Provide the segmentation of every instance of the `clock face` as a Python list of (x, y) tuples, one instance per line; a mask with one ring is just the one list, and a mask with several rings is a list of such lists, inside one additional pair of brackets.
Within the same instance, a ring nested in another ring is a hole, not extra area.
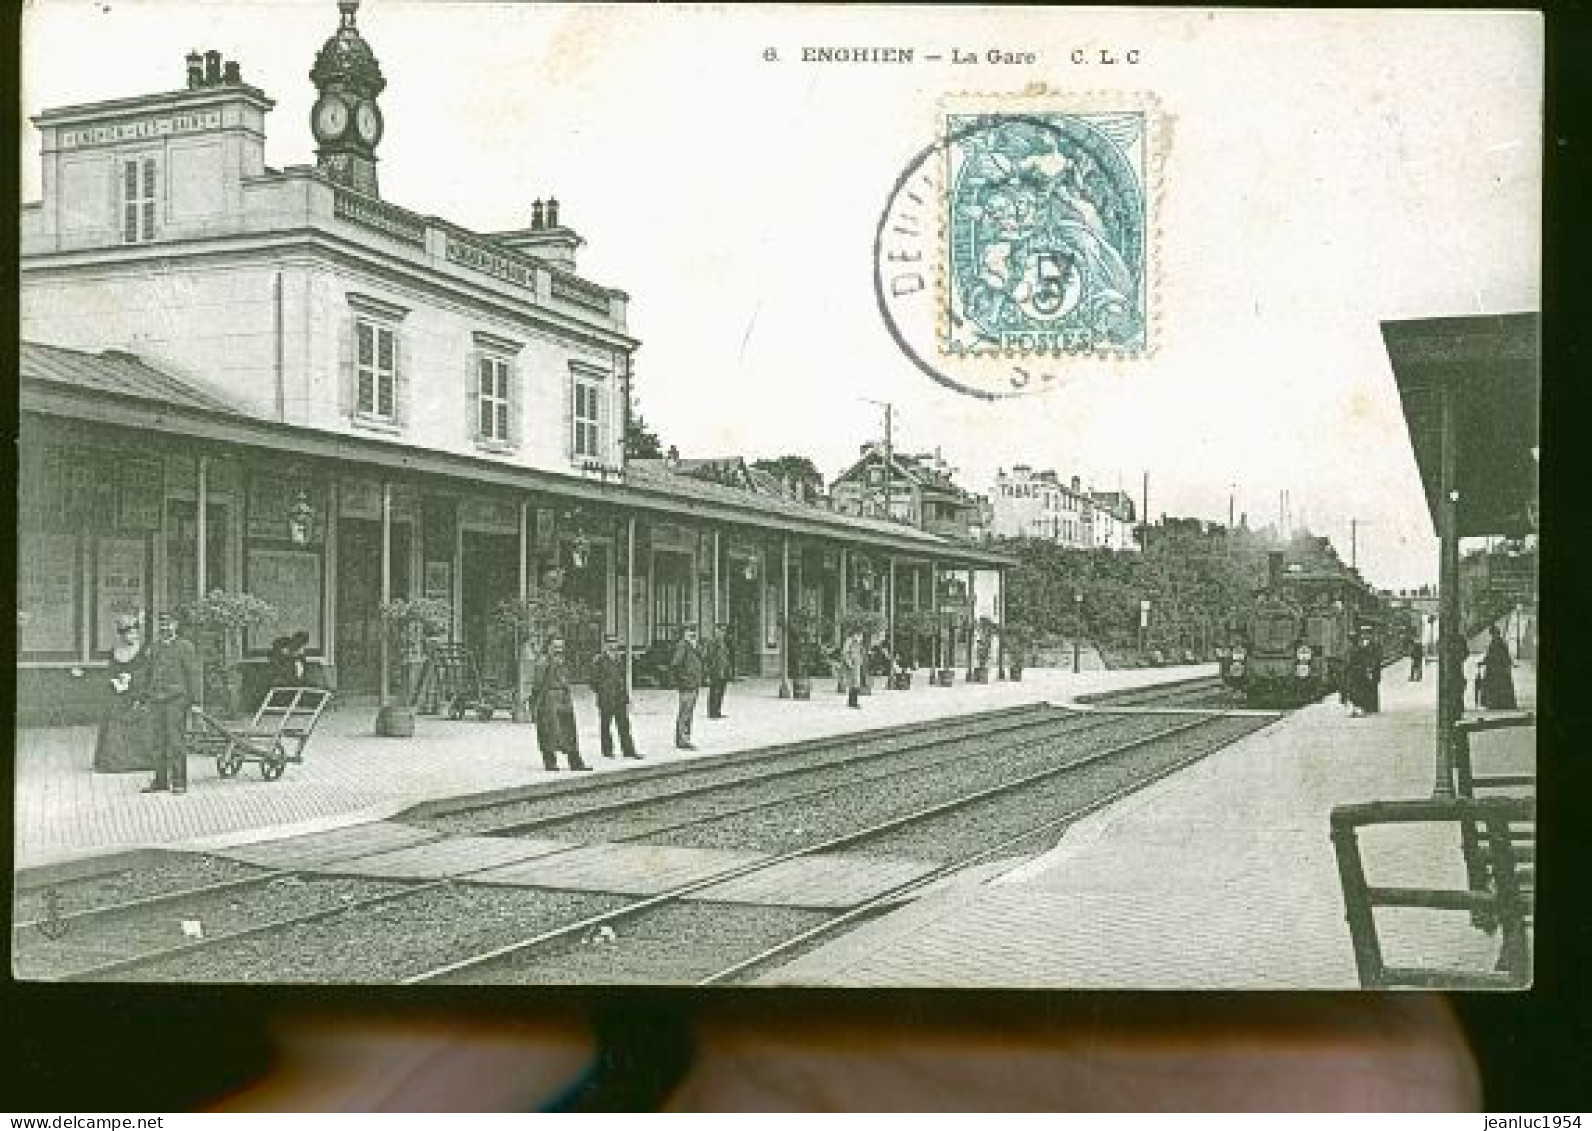
[(380, 113), (373, 103), (361, 102), (357, 109), (355, 117), (356, 128), (361, 139), (367, 146), (374, 146), (381, 136), (383, 125)]
[(326, 96), (318, 103), (314, 112), (313, 121), (314, 130), (318, 138), (324, 141), (334, 140), (342, 136), (348, 125), (350, 116), (347, 105), (342, 100), (332, 96)]

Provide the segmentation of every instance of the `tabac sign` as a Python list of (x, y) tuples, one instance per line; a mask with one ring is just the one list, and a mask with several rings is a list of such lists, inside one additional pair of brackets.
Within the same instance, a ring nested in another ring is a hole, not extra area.
[(168, 115), (131, 121), (61, 130), (58, 135), (58, 147), (64, 149), (134, 140), (141, 140), (218, 129), (223, 122), (220, 110), (207, 111)]

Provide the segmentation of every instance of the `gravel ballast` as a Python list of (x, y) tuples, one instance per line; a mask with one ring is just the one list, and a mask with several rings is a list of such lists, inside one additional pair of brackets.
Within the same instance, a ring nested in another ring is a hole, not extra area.
[(69, 977), (86, 967), (169, 949), (199, 937), (220, 938), (253, 927), (346, 904), (413, 886), (393, 881), (370, 881), (342, 878), (307, 878), (287, 874), (257, 885), (165, 902), (155, 907), (96, 917), (92, 920), (67, 924), (65, 933), (53, 940), (37, 929), (24, 929), (14, 937), (15, 966), (20, 977)]
[[(930, 860), (961, 860), (1026, 833), (1078, 808), (1151, 778), (1155, 774), (1187, 759), (1203, 757), (1270, 723), (1270, 719), (1233, 717), (1185, 732), (1065, 774), (915, 823), (895, 832), (863, 842), (847, 850), (859, 855)], [(1066, 830), (1063, 825), (1050, 832), (1024, 840), (1010, 849), (1015, 855), (1035, 853), (1054, 846)]]
[(969, 743), (967, 756), (886, 779), (835, 781), (832, 788), (816, 795), (640, 837), (642, 843), (780, 853), (807, 847), (863, 830), (878, 823), (1076, 760), (1100, 748), (1126, 742), (1166, 729), (1170, 724), (1164, 716), (1117, 716), (1079, 733), (1068, 733), (1006, 746)]
[(435, 888), (385, 903), (355, 909), (144, 965), (121, 976), (128, 980), (203, 982), (389, 983), (633, 902), (627, 897), (543, 890), (458, 885)]
[[(984, 736), (992, 724), (991, 720), (950, 719), (930, 724), (915, 732), (885, 736), (841, 736), (819, 748), (729, 762), (705, 760), (664, 779), (634, 778), (615, 781), (599, 781), (584, 789), (540, 795), (442, 814), (406, 819), (407, 823), (455, 835), (487, 833), (516, 824), (575, 812), (596, 804), (644, 800), (660, 793), (718, 785), (727, 787), (762, 781), (772, 772), (801, 768), (819, 769), (860, 759), (882, 760), (900, 753), (917, 753), (926, 742), (941, 743)], [(1077, 716), (1056, 712), (1033, 712), (1036, 722), (1077, 721)], [(563, 835), (553, 833), (563, 825), (548, 825), (549, 835)]]
[(53, 914), (61, 915), (263, 874), (268, 870), (217, 857), (202, 855), (179, 855), (174, 853), (154, 864), (20, 890), (16, 894), (14, 923), (28, 922), (50, 917), (51, 890), (56, 904)]
[(667, 905), (612, 924), (612, 936), (593, 931), (557, 945), (555, 949), (516, 957), (457, 980), (502, 984), (691, 984), (831, 919), (832, 913), (774, 907), (687, 902)]

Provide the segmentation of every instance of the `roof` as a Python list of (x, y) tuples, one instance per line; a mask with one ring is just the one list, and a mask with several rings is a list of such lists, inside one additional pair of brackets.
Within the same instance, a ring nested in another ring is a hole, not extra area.
[[(678, 474), (713, 482), (726, 483), (726, 477), (737, 480), (742, 488), (762, 494), (787, 496), (776, 474), (749, 465), (743, 456), (718, 457), (678, 458), (672, 470)], [(627, 459), (627, 468), (646, 467), (662, 471), (671, 471), (668, 460), (658, 458), (642, 459)]]
[(1540, 314), (1513, 314), (1384, 322), (1381, 326), (1434, 528), (1439, 528), (1444, 396), (1453, 395), (1459, 537), (1518, 536), (1534, 530), (1538, 487), (1536, 451), (1539, 441), (1540, 358)]
[(241, 409), (218, 395), (210, 393), (154, 367), (134, 354), (118, 350), (107, 350), (97, 354), (25, 341), (21, 343), (20, 373), (23, 379), (59, 384), (204, 411), (244, 415)]
[(923, 544), (924, 548), (960, 548), (955, 544), (905, 524), (847, 514), (780, 495), (767, 495), (706, 480), (661, 466), (660, 461), (631, 461), (627, 466), (626, 485), (642, 489), (663, 491), (682, 497), (723, 502), (754, 507), (760, 511), (817, 521), (839, 528), (906, 539)]
[(842, 538), (848, 534), (903, 553), (935, 554), (954, 562), (1011, 565), (1016, 562), (1008, 555), (959, 544), (901, 524), (840, 514), (822, 507), (678, 474), (644, 460), (630, 463), (622, 482), (600, 481), (574, 474), (539, 471), (473, 455), (417, 447), (393, 441), (288, 424), (260, 417), (118, 350), (97, 354), (26, 342), (22, 343), (21, 408), (26, 411), (138, 430), (157, 430), (172, 437), (235, 444), (344, 463), (357, 463), (395, 475), (433, 475), (467, 479), (483, 487), (538, 492), (607, 504), (822, 537)]

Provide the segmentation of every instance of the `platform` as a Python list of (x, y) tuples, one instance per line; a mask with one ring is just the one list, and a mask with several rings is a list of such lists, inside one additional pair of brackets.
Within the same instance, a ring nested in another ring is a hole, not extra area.
[[(212, 762), (192, 762), (187, 795), (141, 794), (145, 773), (97, 774), (90, 770), (96, 733), (89, 727), (22, 729), (16, 735), (14, 865), (20, 870), (149, 847), (218, 848), (384, 820), (422, 802), (570, 779), (575, 775), (543, 770), (532, 727), (506, 719), (451, 721), (421, 715), (413, 739), (386, 739), (372, 734), (375, 710), (345, 705), (326, 716), (302, 763), (289, 766), (283, 779), (265, 783), (249, 766), (236, 778), (220, 779)], [(595, 706), (588, 690), (576, 689), (576, 711), (584, 759), (601, 774), (631, 772), (649, 766), (970, 713), (1214, 674), (1214, 665), (1081, 673), (1030, 668), (1022, 681), (928, 687), (917, 681), (907, 692), (877, 689), (852, 711), (831, 684), (816, 680), (811, 701), (780, 700), (776, 680), (739, 680), (728, 689), (725, 720), (706, 720), (700, 703), (694, 735), (697, 753), (676, 752), (672, 740), (676, 696), (672, 691), (637, 690), (631, 716), (642, 762), (600, 757)]]
[[(1327, 818), (1333, 806), (1347, 802), (1429, 796), (1434, 781), (1435, 669), (1413, 684), (1403, 663), (1386, 672), (1380, 715), (1352, 719), (1335, 700), (1309, 707), (1072, 826), (1056, 849), (991, 877), (973, 877), (900, 909), (761, 977), (761, 983), (817, 985), (1192, 989), (1359, 988)], [(1363, 850), (1372, 882), (1463, 887), (1463, 864), (1453, 826), (1415, 826), (1364, 837)], [(1486, 968), (1498, 944), (1461, 914), (1398, 910), (1379, 918), (1388, 959)], [(1497, 731), (1476, 736), (1473, 755), (1482, 772), (1531, 767), (1535, 731)], [(1514, 670), (1522, 708), (1535, 707), (1535, 672), (1525, 663)]]

